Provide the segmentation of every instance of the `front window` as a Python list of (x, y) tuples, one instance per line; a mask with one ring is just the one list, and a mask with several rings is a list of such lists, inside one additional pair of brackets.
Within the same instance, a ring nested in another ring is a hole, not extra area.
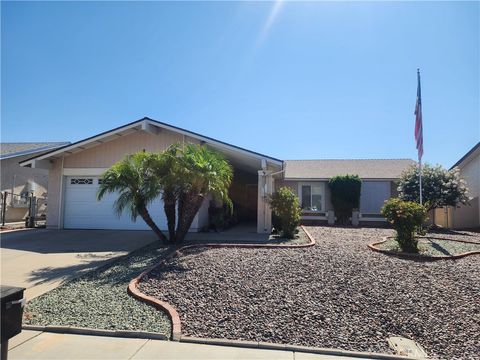
[(323, 211), (323, 184), (302, 184), (301, 189), (301, 205), (303, 210), (312, 211)]

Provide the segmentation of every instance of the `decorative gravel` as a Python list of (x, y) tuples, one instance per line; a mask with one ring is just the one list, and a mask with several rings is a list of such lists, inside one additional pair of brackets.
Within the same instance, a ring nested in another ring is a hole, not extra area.
[(86, 327), (98, 329), (146, 331), (161, 333), (170, 338), (171, 328), (171, 322), (164, 313), (151, 306), (136, 300), (127, 293), (127, 287), (130, 281), (147, 267), (155, 264), (170, 250), (166, 247), (158, 248), (157, 244), (153, 244), (121, 258), (115, 262), (88, 273), (34, 299), (26, 305), (24, 324), (44, 326), (48, 325)]
[[(419, 239), (418, 246), (419, 254), (427, 256), (445, 257), (446, 258), (464, 253), (476, 251), (480, 251), (480, 243), (467, 243), (455, 241), (450, 241), (453, 239), (441, 239), (429, 237)], [(394, 252), (402, 252), (396, 240), (392, 238), (389, 238), (383, 243), (375, 245), (377, 248)]]
[[(170, 259), (167, 266), (156, 270), (139, 285), (143, 292), (168, 302), (178, 310), (182, 323), (182, 334), (191, 336), (273, 342), (364, 351), (391, 352), (386, 339), (390, 336), (403, 336), (417, 341), (427, 352), (430, 357), (449, 359), (477, 359), (480, 340), (480, 256), (472, 256), (453, 261), (425, 262), (390, 257), (371, 251), (366, 245), (385, 236), (393, 236), (393, 231), (385, 229), (363, 228), (307, 227), (308, 231), (318, 240), (316, 246), (302, 249), (280, 249), (198, 248), (185, 251), (183, 256)], [(472, 233), (471, 239), (480, 240), (479, 234)]]

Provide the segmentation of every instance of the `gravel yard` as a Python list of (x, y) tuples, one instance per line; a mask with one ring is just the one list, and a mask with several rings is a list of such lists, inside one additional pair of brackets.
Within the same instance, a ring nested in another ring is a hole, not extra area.
[[(379, 254), (367, 248), (366, 244), (394, 234), (390, 229), (307, 227), (317, 241), (316, 247), (301, 249), (268, 249), (200, 248), (188, 250), (179, 258), (171, 259), (166, 267), (154, 271), (139, 287), (143, 292), (168, 302), (178, 310), (182, 323), (182, 334), (192, 336), (274, 342), (365, 351), (391, 352), (385, 338), (395, 335), (411, 338), (422, 345), (430, 357), (449, 359), (477, 359), (480, 340), (480, 256), (474, 255), (463, 259), (432, 262), (413, 261)], [(480, 233), (465, 233), (468, 240), (480, 242)], [(444, 237), (463, 238), (453, 234)]]
[(161, 333), (170, 338), (171, 325), (167, 316), (162, 312), (131, 297), (127, 292), (127, 287), (130, 281), (147, 267), (154, 264), (169, 251), (167, 247), (160, 248), (155, 244), (139, 250), (99, 269), (88, 273), (28, 302), (25, 312), (24, 324), (47, 326), (48, 325), (86, 327), (98, 329), (119, 330), (135, 330)]

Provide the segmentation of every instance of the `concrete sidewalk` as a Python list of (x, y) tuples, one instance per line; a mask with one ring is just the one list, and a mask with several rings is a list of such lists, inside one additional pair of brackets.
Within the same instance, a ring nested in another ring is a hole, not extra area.
[(9, 359), (13, 360), (18, 359), (60, 359), (64, 360), (73, 359), (133, 359), (137, 360), (156, 359), (173, 359), (177, 360), (196, 359), (212, 360), (217, 359), (233, 359), (238, 360), (242, 359), (301, 360), (354, 360), (360, 358), (312, 354), (289, 351), (269, 350), (184, 343), (167, 341), (78, 335), (71, 335), (24, 330), (21, 334), (10, 340)]

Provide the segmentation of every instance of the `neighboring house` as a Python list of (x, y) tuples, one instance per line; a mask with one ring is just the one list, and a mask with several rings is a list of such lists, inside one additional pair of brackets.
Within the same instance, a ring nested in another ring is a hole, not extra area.
[(450, 168), (458, 167), (460, 170), (460, 176), (465, 179), (469, 190), (468, 196), (472, 199), (469, 205), (461, 205), (457, 208), (447, 207), (435, 209), (434, 218), (435, 224), (440, 225), (444, 227), (457, 229), (480, 228), (480, 141)]
[[(325, 181), (333, 175), (349, 173), (356, 173), (364, 179), (364, 190), (362, 195), (363, 215), (378, 219), (379, 205), (395, 192), (393, 183), (412, 160), (317, 161), (311, 163), (304, 161), (284, 161), (167, 124), (147, 118), (139, 120), (49, 152), (40, 156), (36, 156), (22, 162), (22, 166), (49, 170), (49, 203), (47, 215), (47, 227), (59, 228), (108, 229), (149, 229), (141, 219), (133, 223), (127, 213), (118, 218), (111, 209), (116, 198), (115, 194), (108, 195), (101, 201), (97, 201), (96, 196), (100, 177), (103, 172), (126, 155), (144, 150), (153, 152), (164, 150), (174, 142), (205, 144), (223, 153), (234, 168), (234, 176), (230, 191), (230, 195), (238, 212), (239, 221), (256, 221), (258, 233), (267, 233), (271, 231), (271, 210), (267, 202), (268, 195), (272, 193), (279, 184), (293, 182), (301, 182), (303, 186), (295, 185), (305, 202), (307, 188), (305, 182), (311, 184), (311, 202), (309, 206), (316, 212), (310, 215), (321, 219), (323, 210), (329, 207), (328, 193), (325, 189)], [(190, 231), (197, 231), (208, 225), (208, 215), (209, 201), (206, 200), (193, 222)], [(167, 228), (161, 200), (159, 199), (149, 206), (152, 217), (162, 230)], [(311, 207), (318, 203), (321, 208), (316, 210)]]
[(298, 196), (302, 207), (302, 220), (313, 221), (327, 221), (329, 211), (333, 211), (328, 183), (333, 176), (350, 174), (359, 176), (362, 180), (359, 214), (360, 224), (366, 224), (386, 221), (380, 214), (380, 210), (386, 200), (397, 195), (397, 184), (402, 172), (416, 162), (408, 159), (363, 159), (353, 160), (344, 159), (340, 160), (285, 160), (285, 171), (284, 178), (276, 183), (276, 187), (287, 186), (293, 190)]
[(37, 197), (45, 198), (47, 196), (48, 170), (42, 169), (36, 169), (21, 167), (18, 163), (34, 156), (41, 155), (50, 150), (69, 144), (65, 142), (54, 142), (32, 143), (24, 142), (26, 143), (0, 143), (1, 190), (2, 195), (7, 194), (5, 221), (8, 222), (20, 221), (24, 220), (28, 213), (28, 206), (27, 199), (30, 193)]

